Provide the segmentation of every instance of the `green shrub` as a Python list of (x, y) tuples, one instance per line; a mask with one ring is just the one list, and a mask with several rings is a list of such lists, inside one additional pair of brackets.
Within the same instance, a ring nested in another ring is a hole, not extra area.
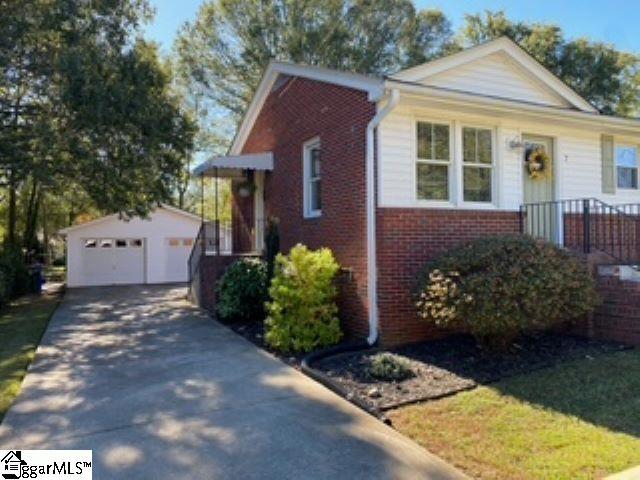
[(525, 236), (512, 235), (484, 238), (452, 250), (426, 264), (419, 277), (416, 299), (419, 316), (437, 327), (453, 328), (474, 335), (480, 343), (494, 349), (503, 349), (509, 346), (517, 335), (522, 332), (545, 329), (562, 322), (580, 317), (593, 310), (598, 301), (594, 280), (583, 263), (564, 250), (548, 243)]
[(367, 368), (367, 373), (375, 378), (386, 381), (401, 381), (412, 377), (415, 375), (409, 362), (404, 358), (394, 354), (385, 352), (376, 354), (369, 359), (369, 365)]
[(28, 292), (30, 289), (30, 277), (21, 252), (18, 248), (4, 247), (0, 252), (0, 305), (4, 304), (10, 299)]
[(260, 321), (264, 320), (264, 304), (267, 298), (267, 286), (266, 265), (262, 260), (254, 258), (244, 258), (233, 263), (226, 271), (218, 283), (217, 288), (218, 299), (217, 304), (217, 313), (220, 319), (227, 321), (249, 321), (253, 320)]
[(268, 316), (265, 322), (266, 332), (265, 338), (268, 344), (279, 351), (288, 352), (305, 352), (337, 343), (343, 335), (340, 329), (335, 300), (337, 291), (334, 280), (339, 270), (339, 266), (328, 248), (312, 251), (301, 245), (296, 245), (287, 256), (280, 254), (276, 257), (275, 271), (269, 291), (272, 300), (267, 305)]

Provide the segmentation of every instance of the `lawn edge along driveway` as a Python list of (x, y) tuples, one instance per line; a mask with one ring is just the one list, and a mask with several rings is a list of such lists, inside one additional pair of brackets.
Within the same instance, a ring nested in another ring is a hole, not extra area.
[(36, 350), (52, 317), (62, 297), (59, 292), (49, 294), (35, 295), (27, 295), (14, 300), (0, 310), (0, 424), (11, 405), (20, 392), (23, 380), (35, 356)]

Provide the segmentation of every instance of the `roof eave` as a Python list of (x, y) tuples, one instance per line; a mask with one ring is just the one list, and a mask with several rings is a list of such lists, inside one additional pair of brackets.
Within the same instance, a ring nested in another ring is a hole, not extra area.
[(406, 95), (420, 96), (461, 105), (472, 105), (501, 110), (505, 112), (524, 112), (549, 118), (560, 118), (577, 123), (623, 129), (640, 135), (640, 120), (609, 116), (572, 109), (566, 109), (550, 106), (534, 104), (464, 92), (391, 79), (386, 79), (385, 86), (389, 89), (397, 89)]
[(247, 138), (278, 75), (286, 75), (305, 78), (363, 91), (367, 93), (368, 101), (375, 102), (381, 98), (384, 92), (382, 79), (373, 77), (314, 66), (301, 65), (276, 61), (271, 61), (267, 67), (241, 122), (237, 130), (231, 146), (228, 152), (231, 155), (237, 155), (241, 153)]

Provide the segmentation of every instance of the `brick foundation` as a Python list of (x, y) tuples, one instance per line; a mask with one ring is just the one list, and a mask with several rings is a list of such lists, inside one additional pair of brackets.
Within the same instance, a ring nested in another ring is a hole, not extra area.
[(603, 304), (596, 309), (588, 329), (588, 333), (595, 338), (617, 341), (633, 345), (640, 345), (640, 283), (631, 281), (624, 281), (612, 276), (612, 277), (598, 277), (598, 290), (603, 300)]
[(443, 334), (418, 319), (411, 294), (415, 285), (416, 276), (426, 261), (455, 246), (484, 236), (519, 232), (519, 217), (517, 212), (422, 209), (379, 208), (377, 216), (378, 228), (378, 286), (380, 327), (381, 341), (387, 345), (414, 342), (436, 337)]

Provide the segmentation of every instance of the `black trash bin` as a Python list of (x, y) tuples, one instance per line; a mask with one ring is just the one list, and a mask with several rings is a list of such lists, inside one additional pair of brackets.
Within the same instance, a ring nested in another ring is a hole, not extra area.
[(39, 294), (42, 292), (42, 286), (44, 283), (44, 272), (43, 265), (38, 263), (34, 265), (30, 268), (30, 274), (31, 292)]

